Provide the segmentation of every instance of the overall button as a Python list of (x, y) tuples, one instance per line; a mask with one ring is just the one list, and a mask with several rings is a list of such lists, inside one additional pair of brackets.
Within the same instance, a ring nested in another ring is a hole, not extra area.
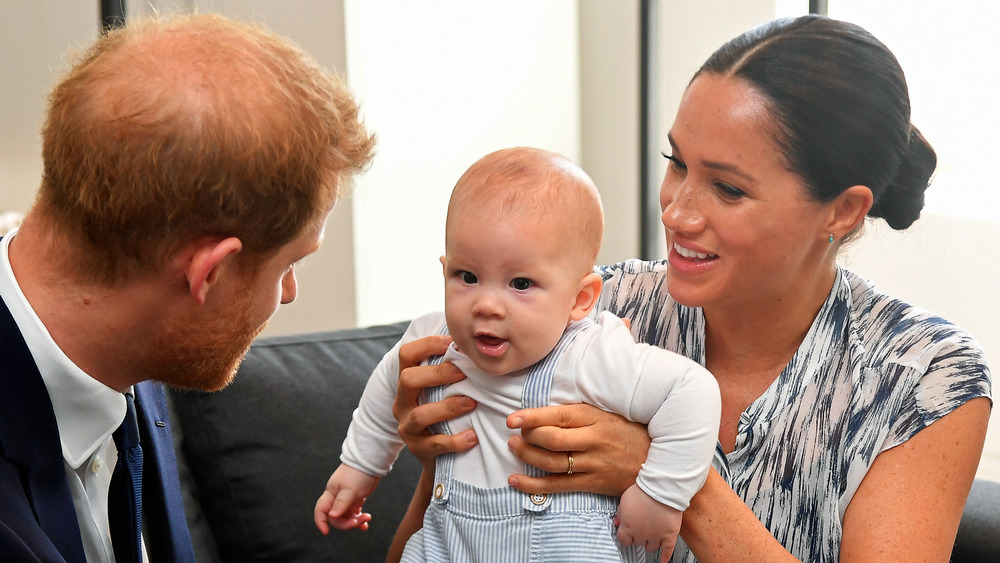
[(530, 498), (532, 503), (536, 505), (541, 505), (545, 502), (547, 498), (547, 494), (534, 494), (530, 496)]
[(441, 499), (443, 496), (444, 489), (443, 484), (439, 483), (440, 484), (437, 484), (434, 490), (434, 495), (436, 499)]

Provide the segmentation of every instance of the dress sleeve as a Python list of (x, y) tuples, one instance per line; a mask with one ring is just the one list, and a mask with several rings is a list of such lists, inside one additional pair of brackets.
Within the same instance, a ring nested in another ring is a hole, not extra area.
[[(980, 397), (991, 398), (991, 374), (981, 347), (971, 336), (959, 328), (942, 322), (926, 327), (929, 341), (923, 348), (924, 361), (910, 362), (925, 370), (903, 405), (886, 438), (882, 451), (903, 443), (934, 422), (968, 401)], [(899, 361), (908, 361), (906, 355)]]

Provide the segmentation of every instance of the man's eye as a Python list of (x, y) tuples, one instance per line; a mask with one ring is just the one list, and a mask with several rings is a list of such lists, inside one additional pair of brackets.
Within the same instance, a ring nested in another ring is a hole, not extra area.
[(478, 281), (475, 275), (467, 271), (463, 271), (459, 273), (459, 276), (465, 284), (474, 284)]
[(529, 289), (533, 285), (532, 281), (526, 278), (514, 278), (511, 283), (511, 287), (519, 291), (523, 291)]

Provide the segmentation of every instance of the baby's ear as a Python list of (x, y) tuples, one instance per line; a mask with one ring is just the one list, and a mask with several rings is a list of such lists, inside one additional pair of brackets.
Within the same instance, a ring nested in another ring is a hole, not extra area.
[(579, 288), (576, 299), (570, 314), (570, 320), (576, 321), (582, 319), (587, 316), (596, 304), (598, 298), (601, 292), (603, 282), (601, 276), (595, 273), (591, 273), (581, 279)]

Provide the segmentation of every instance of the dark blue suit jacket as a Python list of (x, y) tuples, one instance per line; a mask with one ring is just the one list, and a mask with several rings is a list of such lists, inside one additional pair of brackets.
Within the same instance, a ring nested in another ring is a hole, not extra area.
[[(5, 303), (0, 299), (0, 561), (85, 562), (82, 539), (65, 473), (60, 440), (52, 405), (43, 382), (28, 348)], [(145, 382), (135, 386), (136, 405), (144, 457), (143, 479), (144, 535), (150, 559), (154, 562), (194, 562), (193, 548), (185, 519), (164, 391), (159, 383)]]

